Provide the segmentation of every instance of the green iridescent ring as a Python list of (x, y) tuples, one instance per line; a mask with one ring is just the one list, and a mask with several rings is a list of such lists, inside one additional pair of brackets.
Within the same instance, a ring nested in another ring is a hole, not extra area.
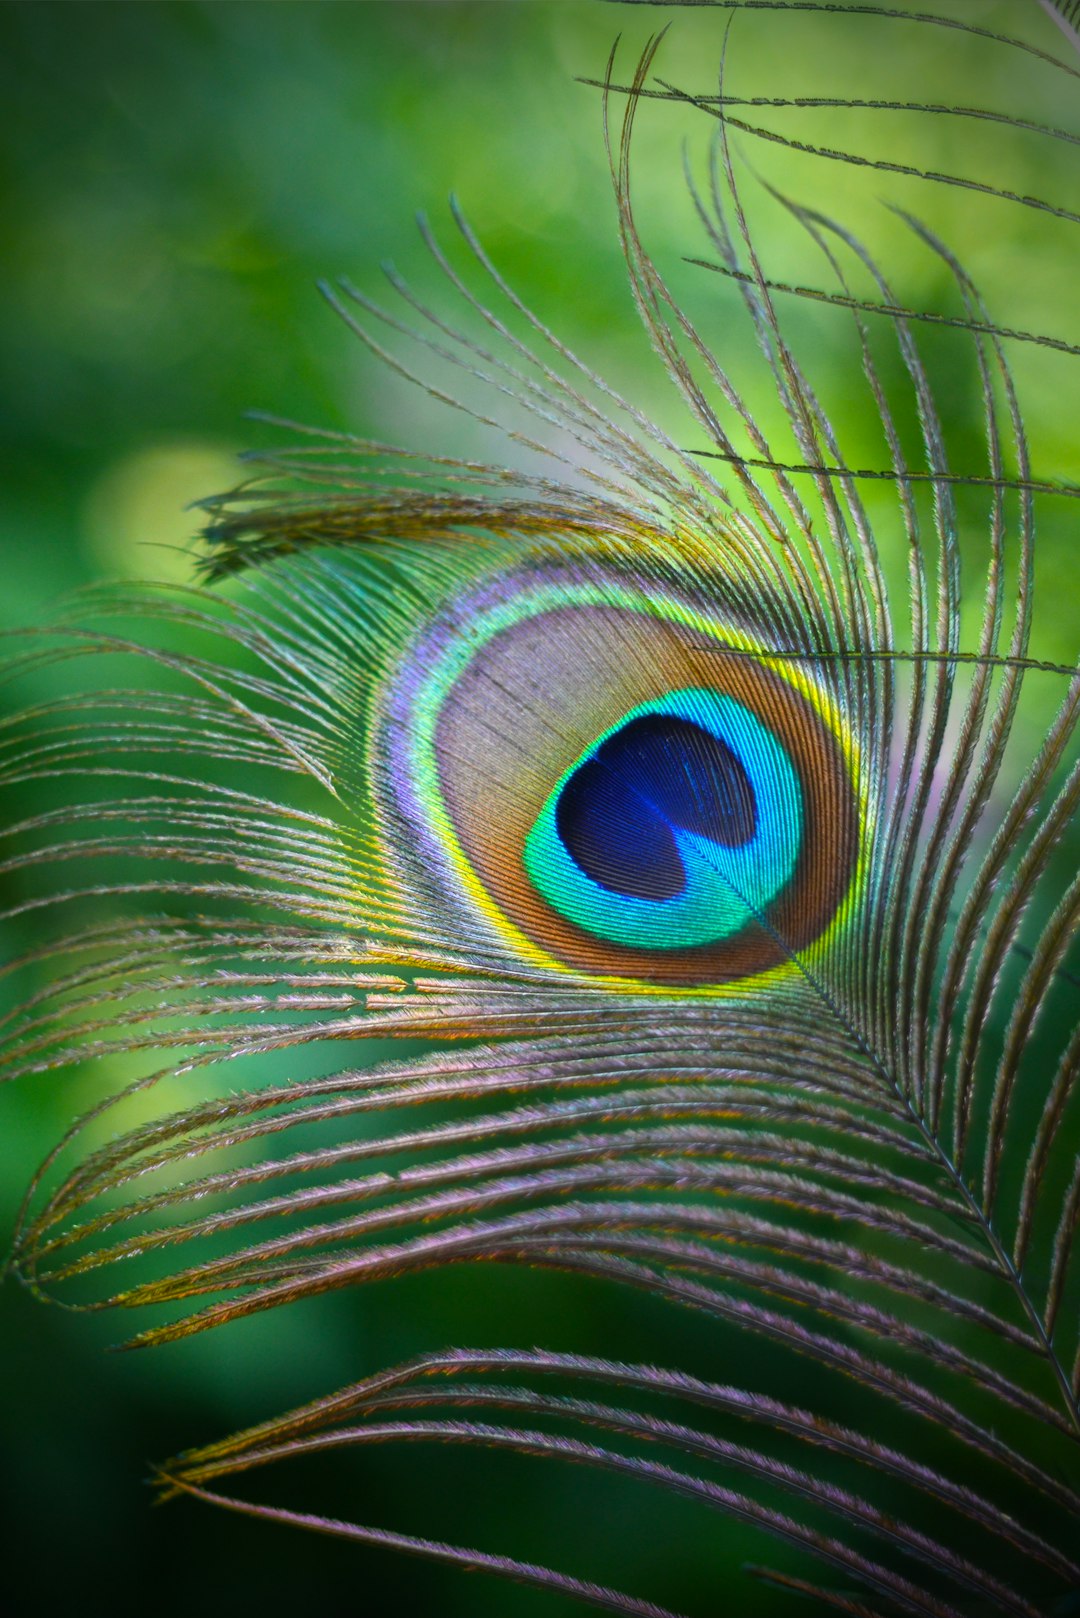
[(836, 706), (799, 668), (753, 651), (746, 637), (681, 601), (624, 578), (567, 582), (536, 577), (503, 581), (485, 597), (462, 600), (416, 656), (411, 687), (396, 694), (395, 734), (409, 737), (400, 804), (423, 839), (426, 866), (507, 949), (538, 963), (642, 985), (716, 986), (784, 967), (843, 920), (856, 888), (866, 813), (856, 788), (855, 754)]

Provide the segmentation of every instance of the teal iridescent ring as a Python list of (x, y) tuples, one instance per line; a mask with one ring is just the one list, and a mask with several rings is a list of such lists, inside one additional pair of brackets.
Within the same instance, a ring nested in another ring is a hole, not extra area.
[(748, 708), (726, 693), (691, 686), (635, 707), (585, 749), (551, 790), (525, 841), (524, 863), (530, 882), (558, 914), (597, 937), (644, 950), (672, 950), (716, 943), (741, 932), (788, 885), (797, 864), (804, 830), (803, 797), (797, 774), (783, 746)]

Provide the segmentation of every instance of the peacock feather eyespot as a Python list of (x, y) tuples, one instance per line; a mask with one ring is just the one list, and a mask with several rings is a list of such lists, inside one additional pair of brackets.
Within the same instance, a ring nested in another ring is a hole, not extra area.
[(510, 952), (536, 963), (634, 986), (714, 991), (798, 968), (800, 956), (842, 923), (854, 900), (868, 817), (854, 740), (834, 694), (814, 682), (800, 660), (778, 658), (711, 604), (646, 577), (595, 567), (508, 572), (442, 613), (405, 660), (384, 710), (382, 780), (392, 784), (393, 809), (425, 851), (418, 869), (438, 872), (444, 901), (471, 910)]

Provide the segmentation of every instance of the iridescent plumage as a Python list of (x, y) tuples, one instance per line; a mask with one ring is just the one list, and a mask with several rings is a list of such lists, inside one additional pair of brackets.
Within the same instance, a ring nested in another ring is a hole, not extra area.
[[(229, 1474), (324, 1448), (401, 1440), (511, 1449), (641, 1479), (702, 1502), (797, 1557), (767, 1576), (777, 1590), (850, 1614), (1040, 1614), (1080, 1586), (1068, 1525), (1080, 1507), (1074, 1464), (1080, 1381), (1075, 955), (1080, 886), (1066, 851), (1080, 794), (1080, 674), (1033, 651), (1036, 501), (1074, 501), (1079, 491), (1030, 458), (1008, 346), (1078, 355), (1069, 340), (1004, 326), (939, 235), (901, 215), (946, 287), (942, 309), (909, 309), (862, 241), (806, 203), (774, 198), (829, 287), (770, 277), (749, 224), (731, 133), (723, 28), (716, 27), (717, 96), (673, 89), (650, 42), (628, 83), (604, 80), (618, 221), (637, 307), (689, 419), (677, 440), (586, 368), (514, 294), (459, 215), (465, 271), (428, 240), (461, 305), (463, 325), (394, 279), (406, 309), (390, 314), (348, 286), (329, 300), (381, 358), (380, 323), (494, 397), (461, 406), (540, 461), (527, 472), (330, 437), (274, 458), (275, 484), (213, 502), (206, 573), (241, 578), (231, 603), (206, 590), (168, 600), (143, 652), (127, 632), (101, 629), (90, 655), (149, 657), (158, 681), (33, 709), (7, 773), (47, 791), (56, 768), (142, 769), (142, 791), (47, 807), (23, 830), (57, 904), (71, 859), (143, 861), (106, 890), (151, 895), (146, 914), (77, 928), (10, 1039), (9, 1070), (55, 1067), (120, 1049), (136, 1067), (122, 1100), (135, 1110), (124, 1132), (75, 1146), (75, 1165), (35, 1185), (18, 1238), (17, 1267), (40, 1288), (104, 1281), (100, 1304), (185, 1306), (135, 1339), (158, 1343), (340, 1288), (468, 1262), (539, 1268), (620, 1286), (707, 1317), (719, 1344), (709, 1376), (680, 1371), (676, 1312), (669, 1366), (566, 1348), (447, 1346), (437, 1330), (430, 1353), (170, 1465), (164, 1488), (210, 1495)], [(630, 199), (635, 118), (651, 97), (720, 120), (698, 206), (716, 284), (736, 284), (757, 352), (745, 382), (772, 395), (753, 408), (723, 356), (730, 329), (705, 336), (645, 252)], [(368, 1526), (243, 1504), (239, 1509), (502, 1573), (618, 1611), (664, 1617), (669, 1610), (530, 1562)], [(848, 322), (843, 436), (789, 337), (778, 306), (788, 296)], [(878, 157), (874, 167), (1074, 223), (1067, 205)], [(918, 20), (1035, 64), (1056, 83), (1078, 71), (1043, 47), (947, 16)], [(986, 441), (955, 446), (946, 395), (963, 381), (978, 396)], [(922, 105), (925, 115), (998, 120), (1060, 145), (1077, 137), (989, 110)], [(323, 1051), (326, 1069), (296, 1080), (257, 1063), (303, 1044)], [(435, 1041), (366, 1066), (344, 1040)], [(805, 142), (827, 165), (872, 160)], [(777, 4), (749, 8), (828, 17), (836, 8)], [(861, 5), (849, 15), (893, 27), (897, 15)], [(924, 356), (925, 327), (954, 345)]]

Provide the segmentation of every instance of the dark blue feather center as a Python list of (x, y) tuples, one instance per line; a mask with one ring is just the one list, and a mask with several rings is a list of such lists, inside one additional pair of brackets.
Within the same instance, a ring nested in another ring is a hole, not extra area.
[(674, 831), (689, 831), (728, 847), (738, 847), (753, 839), (757, 821), (753, 790), (745, 768), (731, 748), (704, 728), (672, 714), (650, 714), (633, 719), (604, 741), (565, 782), (555, 809), (557, 833), (571, 857), (586, 875), (611, 892), (655, 901), (677, 897), (686, 887), (686, 873)]

